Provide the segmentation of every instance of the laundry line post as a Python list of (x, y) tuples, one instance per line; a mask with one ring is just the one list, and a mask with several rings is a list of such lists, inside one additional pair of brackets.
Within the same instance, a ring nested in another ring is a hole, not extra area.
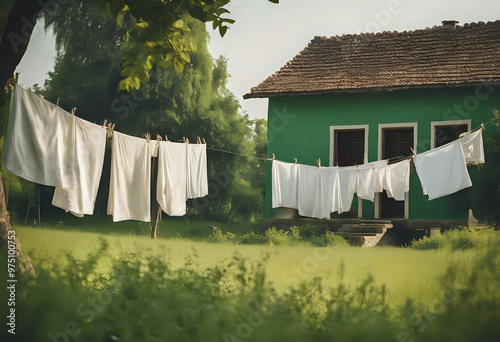
[(159, 219), (161, 211), (160, 205), (157, 200), (157, 185), (158, 163), (158, 157), (152, 157), (151, 164), (152, 162), (151, 169), (151, 188), (150, 195), (151, 193), (150, 204), (150, 213), (151, 221), (150, 219), (151, 236), (152, 240), (156, 238), (156, 232)]

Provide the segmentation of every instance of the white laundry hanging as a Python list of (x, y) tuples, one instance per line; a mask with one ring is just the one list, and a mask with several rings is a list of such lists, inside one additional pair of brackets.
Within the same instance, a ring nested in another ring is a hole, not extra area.
[(11, 100), (9, 121), (2, 160), (5, 167), (14, 174), (36, 183), (56, 187), (53, 200), (54, 205), (72, 213), (77, 216), (92, 215), (101, 175), (106, 141), (106, 128), (86, 121), (74, 116), (30, 91), (16, 84)]
[(171, 216), (182, 216), (186, 214), (187, 188), (187, 154), (188, 144), (184, 143), (179, 143), (160, 141), (158, 152), (158, 169), (157, 192), (157, 200), (164, 212)]
[(340, 193), (339, 167), (320, 167), (319, 170), (316, 192), (316, 200), (312, 217), (323, 219), (331, 219), (331, 212), (338, 212), (341, 200)]
[(275, 159), (272, 164), (272, 208), (283, 207), (298, 209), (298, 205), (297, 201), (298, 197), (297, 191), (298, 179), (298, 164), (282, 162)]
[(150, 200), (151, 160), (150, 145), (146, 139), (129, 136), (115, 131), (113, 135), (112, 145), (111, 172), (107, 214), (113, 216), (113, 222), (128, 220), (136, 220), (146, 222), (150, 222)]
[(298, 167), (298, 184), (297, 188), (298, 200), (298, 211), (299, 215), (307, 217), (314, 217), (315, 211), (316, 206), (318, 201), (317, 192), (317, 187), (319, 175), (319, 167), (299, 164)]
[(485, 162), (484, 148), (483, 144), (482, 129), (478, 129), (477, 131), (467, 133), (462, 137), (459, 140), (462, 147), (465, 159), (467, 165), (474, 165), (486, 163)]
[(384, 188), (387, 192), (388, 198), (393, 198), (398, 201), (405, 201), (405, 194), (409, 191), (410, 171), (410, 158), (393, 164), (391, 164), (388, 166), (385, 172), (385, 179)]
[(74, 215), (80, 217), (93, 214), (94, 208), (101, 176), (104, 159), (106, 144), (106, 128), (89, 122), (73, 116), (71, 117), (72, 124), (70, 129), (71, 139), (70, 144), (74, 150), (74, 157), (78, 166), (74, 170), (73, 178), (74, 182), (70, 188), (55, 187), (52, 203), (55, 206), (70, 212)]
[(18, 176), (39, 184), (69, 188), (74, 184), (74, 171), (77, 165), (71, 144), (71, 115), (59, 107), (47, 101), (30, 91), (16, 84), (11, 100), (8, 126), (4, 146), (2, 161), (6, 169)]
[[(358, 197), (365, 200), (374, 201), (374, 194), (377, 192), (381, 192), (380, 188), (382, 183), (380, 177), (385, 175), (385, 167), (387, 167), (387, 161), (382, 161), (371, 162), (357, 166), (356, 190), (355, 191)], [(384, 171), (381, 175), (380, 169)]]
[(357, 174), (357, 170), (355, 166), (349, 166), (347, 167), (340, 167), (339, 170), (340, 196), (340, 204), (338, 208), (338, 212), (339, 214), (350, 211), (356, 187)]
[(208, 184), (207, 167), (206, 144), (188, 144), (187, 147), (187, 198), (191, 199), (203, 197), (208, 195)]
[(466, 165), (462, 145), (458, 139), (452, 142), (435, 149), (418, 154), (414, 158), (415, 167), (424, 191), (428, 195), (430, 200), (454, 193), (472, 185)]

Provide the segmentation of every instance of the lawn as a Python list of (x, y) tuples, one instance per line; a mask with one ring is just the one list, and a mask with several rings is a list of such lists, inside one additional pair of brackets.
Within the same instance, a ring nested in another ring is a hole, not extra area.
[[(457, 231), (442, 237), (439, 241), (425, 240), (417, 248), (376, 247), (367, 249), (345, 246), (313, 247), (304, 240), (293, 246), (263, 245), (240, 245), (233, 242), (215, 243), (206, 241), (212, 232), (205, 225), (218, 225), (225, 233), (247, 234), (249, 227), (228, 225), (195, 220), (166, 220), (161, 222), (157, 240), (149, 239), (149, 225), (129, 222), (114, 224), (105, 219), (46, 222), (51, 226), (37, 227), (14, 226), (16, 234), (33, 261), (38, 276), (32, 280), (20, 279), (17, 284), (16, 320), (18, 337), (25, 341), (199, 341), (385, 341), (390, 340), (424, 342), (461, 341), (497, 341), (500, 336), (499, 274), (500, 260), (498, 231), (488, 230), (481, 232)], [(451, 246), (427, 250), (434, 245)], [(0, 340), (8, 333), (0, 331)]]
[[(99, 248), (101, 239), (107, 241), (109, 246), (107, 251), (108, 255), (101, 260), (99, 266), (104, 274), (110, 266), (109, 258), (131, 253), (139, 257), (154, 256), (160, 257), (175, 267), (181, 267), (188, 259), (194, 261), (199, 270), (211, 267), (231, 258), (236, 253), (251, 261), (259, 261), (269, 256), (266, 266), (267, 278), (279, 292), (319, 276), (327, 286), (337, 286), (341, 276), (343, 283), (348, 286), (357, 286), (371, 274), (376, 284), (385, 284), (389, 303), (394, 306), (402, 306), (409, 297), (425, 307), (432, 306), (442, 287), (440, 277), (451, 263), (457, 263), (467, 268), (472, 267), (477, 257), (475, 251), (457, 251), (437, 250), (423, 251), (406, 248), (385, 247), (364, 249), (353, 247), (338, 247), (282, 246), (218, 244), (179, 238), (166, 238), (161, 236), (176, 236), (182, 229), (191, 231), (195, 235), (209, 235), (212, 231), (204, 226), (214, 222), (194, 221), (188, 222), (179, 220), (168, 223), (163, 221), (159, 229), (159, 238), (152, 240), (149, 236), (149, 227), (145, 224), (134, 223), (120, 224), (121, 234), (116, 226), (109, 228), (112, 224), (103, 223), (92, 225), (85, 231), (84, 227), (63, 225), (39, 228), (18, 226), (14, 228), (21, 243), (32, 259), (35, 265), (66, 262), (65, 252), (68, 252), (80, 259)], [(224, 225), (216, 224), (226, 230), (231, 228)]]

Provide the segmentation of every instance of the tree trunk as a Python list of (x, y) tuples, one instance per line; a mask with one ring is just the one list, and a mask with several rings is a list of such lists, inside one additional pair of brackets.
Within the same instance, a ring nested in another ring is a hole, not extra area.
[[(14, 5), (9, 15), (5, 30), (0, 42), (0, 91), (4, 89), (8, 81), (13, 77), (13, 73), (23, 57), (26, 50), (39, 14), (42, 8), (41, 5), (43, 2), (35, 0), (17, 0)], [(2, 199), (3, 202), (3, 194)]]
[[(41, 1), (31, 0), (17, 0), (9, 14), (8, 20), (2, 37), (0, 43), (0, 91), (3, 92), (8, 82), (13, 76), (15, 70), (25, 53), (35, 25), (41, 9)], [(0, 250), (7, 251), (9, 231), (12, 231), (9, 215), (7, 211), (6, 202), (2, 179), (0, 174)], [(34, 276), (34, 271), (30, 258), (22, 248), (16, 236), (15, 242), (16, 244), (16, 263), (18, 271), (22, 274), (29, 274)]]
[[(3, 182), (1, 180), (1, 174), (0, 176), (0, 250), (5, 251), (7, 250), (9, 231), (13, 230), (10, 224), (10, 220), (9, 215), (6, 208), (5, 202), (5, 198), (3, 186)], [(28, 274), (33, 276), (35, 275), (31, 260), (27, 254), (23, 249), (16, 236), (15, 242), (16, 244), (16, 263), (17, 269), (20, 274)]]

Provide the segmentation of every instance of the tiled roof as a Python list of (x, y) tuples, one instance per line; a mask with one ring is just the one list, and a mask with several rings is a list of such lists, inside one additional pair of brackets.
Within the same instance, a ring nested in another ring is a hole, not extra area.
[(476, 85), (483, 83), (500, 83), (500, 20), (493, 22), (483, 22), (467, 24), (454, 28), (446, 28), (442, 26), (413, 31), (352, 34), (330, 37), (315, 37), (308, 46), (277, 72), (255, 87), (244, 98), (272, 97), (277, 96), (384, 90), (426, 87), (442, 87)]

